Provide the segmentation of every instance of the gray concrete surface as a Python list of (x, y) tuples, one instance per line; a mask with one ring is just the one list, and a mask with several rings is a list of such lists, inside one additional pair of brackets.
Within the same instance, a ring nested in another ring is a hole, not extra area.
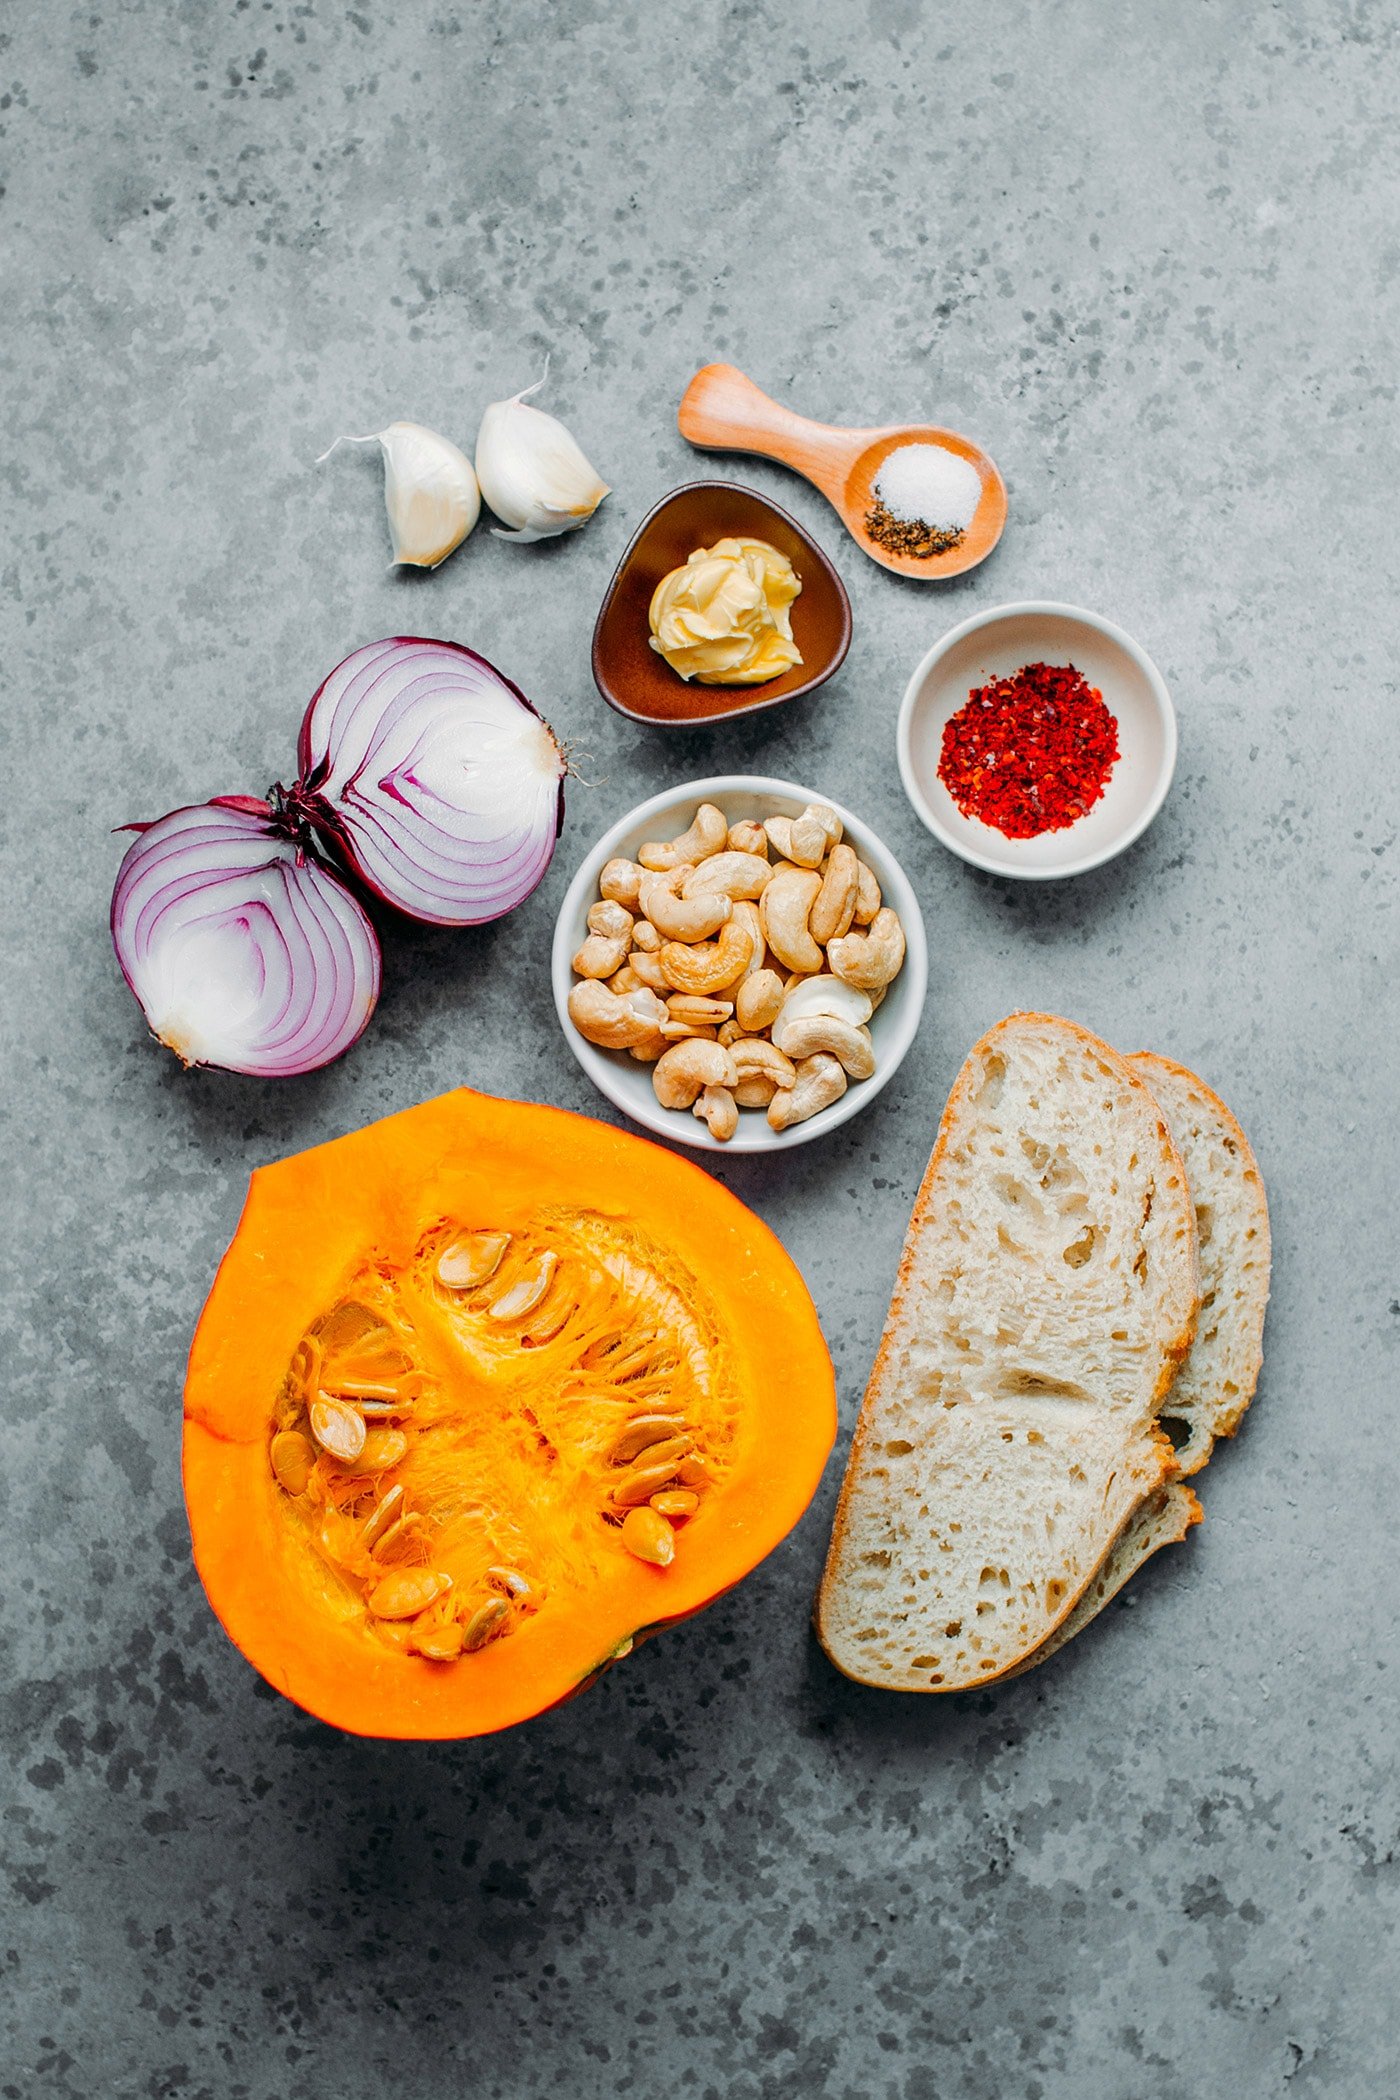
[[(1204, 2092), (1370, 2099), (1396, 2092), (1395, 1243), (1397, 9), (1360, 0), (1107, 0), (648, 7), (599, 1), (30, 5), (3, 20), (5, 1139), (14, 1249), (4, 1396), (4, 2100), (299, 2100), (691, 2094), (725, 2100), (1194, 2100)], [(190, 1566), (177, 1467), (183, 1352), (252, 1167), (460, 1082), (605, 1114), (556, 1035), (545, 980), (551, 920), (573, 865), (606, 822), (659, 784), (734, 766), (831, 783), (908, 857), (933, 935), (927, 1024), (897, 1083), (826, 1146), (720, 1172), (777, 1227), (810, 1279), (839, 1366), (844, 1440), (807, 1521), (742, 1589), (562, 1711), (501, 1739), (430, 1749), (340, 1739), (270, 1694), (218, 1632)], [(1052, 1667), (989, 1694), (938, 1703), (861, 1692), (826, 1667), (806, 1626), (833, 1496), (908, 1209), (948, 1082), (976, 1033), (1014, 1005), (1047, 1006), (1197, 1065), (1235, 1105), (1261, 1152), (1278, 1254), (1264, 1385), (1243, 1433), (1204, 1478), (1205, 1523)], [(549, 882), (515, 919), (481, 934), (396, 933), (381, 1013), (348, 1062), (296, 1085), (183, 1074), (148, 1042), (106, 945), (117, 823), (286, 774), (304, 699), (351, 645), (399, 629), (469, 640), (519, 679), (581, 756)], [(840, 681), (778, 718), (670, 740), (607, 714), (588, 675), (590, 624), (615, 559), (646, 506), (698, 467), (673, 427), (685, 380), (722, 356), (819, 417), (948, 419), (1004, 465), (1013, 508), (999, 553), (955, 588), (902, 586), (863, 561), (808, 489), (762, 464), (716, 463), (793, 507), (830, 548), (851, 590), (857, 637)], [(1157, 656), (1180, 709), (1181, 767), (1167, 809), (1138, 851), (1073, 886), (1021, 891), (966, 872), (916, 826), (893, 764), (894, 711), (911, 664), (971, 608), (1043, 593), (1103, 609)], [(393, 577), (371, 459), (310, 463), (333, 436), (407, 414), (470, 441), (480, 405), (535, 378), (551, 352), (550, 394), (617, 491), (577, 540), (530, 551), (478, 536), (436, 577)]]

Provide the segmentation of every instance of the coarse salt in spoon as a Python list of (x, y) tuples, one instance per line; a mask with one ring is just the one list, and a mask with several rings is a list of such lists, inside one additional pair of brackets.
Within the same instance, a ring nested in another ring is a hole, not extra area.
[[(946, 580), (984, 561), (999, 540), (1006, 518), (1006, 488), (991, 458), (963, 435), (934, 425), (851, 430), (802, 418), (771, 399), (733, 365), (711, 363), (694, 376), (679, 406), (678, 425), (686, 440), (701, 449), (743, 451), (769, 457), (803, 475), (827, 498), (863, 552), (890, 571), (921, 580)], [(911, 501), (918, 490), (930, 490), (930, 508), (941, 503), (949, 515), (921, 520), (930, 532), (922, 533), (910, 515)], [(975, 473), (979, 485), (974, 497), (966, 469)], [(916, 554), (903, 550), (912, 544), (934, 550)], [(873, 512), (882, 537), (875, 537), (869, 523)], [(885, 485), (876, 490), (888, 463)]]

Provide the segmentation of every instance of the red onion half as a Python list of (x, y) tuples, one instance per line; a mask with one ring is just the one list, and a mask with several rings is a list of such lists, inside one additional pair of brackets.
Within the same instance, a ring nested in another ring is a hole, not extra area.
[(210, 1065), (263, 1078), (311, 1071), (344, 1053), (365, 1029), (379, 994), (381, 971), (379, 944), (367, 914), (345, 886), (288, 838), (269, 803), (232, 796), (173, 812), (140, 831), (121, 864), (112, 900), (111, 933), (119, 962), (155, 1036), (189, 1065)]
[(475, 925), (495, 919), (524, 901), (548, 869), (563, 819), (564, 757), (549, 727), (517, 687), (477, 653), (454, 643), (397, 636), (357, 650), (326, 678), (307, 710), (299, 740), (300, 779), (286, 797), (287, 810), (319, 833), (378, 897), (415, 918), (442, 925)]

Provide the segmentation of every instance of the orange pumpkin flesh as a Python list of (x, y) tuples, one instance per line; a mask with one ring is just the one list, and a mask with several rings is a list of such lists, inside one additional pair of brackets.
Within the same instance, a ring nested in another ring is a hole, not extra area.
[(706, 1173), (654, 1145), (586, 1118), (460, 1090), (253, 1174), (247, 1204), (195, 1334), (185, 1392), (184, 1483), (196, 1563), (212, 1605), (234, 1643), (275, 1688), (334, 1726), (373, 1737), (456, 1738), (495, 1731), (543, 1711), (578, 1690), (642, 1635), (701, 1609), (752, 1570), (798, 1521), (816, 1489), (837, 1426), (832, 1371), (812, 1302), (793, 1263), (764, 1225)]

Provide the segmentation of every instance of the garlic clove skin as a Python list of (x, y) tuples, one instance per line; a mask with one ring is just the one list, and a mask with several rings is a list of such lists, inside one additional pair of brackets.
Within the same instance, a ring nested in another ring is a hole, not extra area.
[(492, 528), (495, 536), (528, 544), (581, 528), (611, 489), (603, 483), (568, 429), (552, 416), (529, 405), (527, 397), (545, 383), (543, 379), (513, 398), (490, 405), (483, 414), (476, 445), (476, 474), (484, 500), (503, 525)]
[(328, 458), (340, 443), (380, 443), (385, 459), (385, 503), (391, 534), (392, 564), (436, 568), (466, 539), (479, 519), (482, 498), (472, 463), (456, 446), (436, 432), (410, 421), (396, 421), (380, 432), (361, 437), (339, 437), (320, 459)]

